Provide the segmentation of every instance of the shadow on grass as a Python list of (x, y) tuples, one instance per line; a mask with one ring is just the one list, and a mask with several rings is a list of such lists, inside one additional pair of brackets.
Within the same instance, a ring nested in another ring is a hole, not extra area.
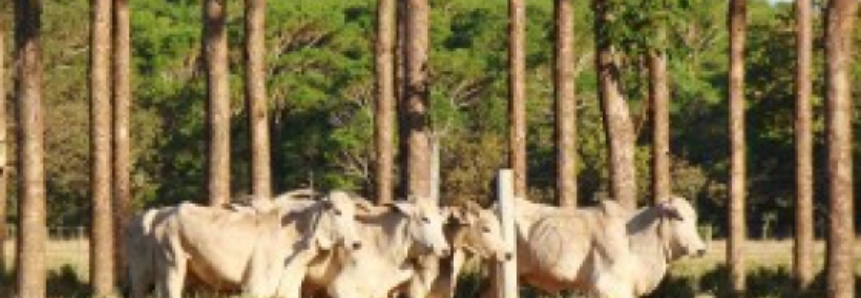
[[(87, 298), (91, 297), (89, 284), (82, 280), (77, 273), (76, 269), (69, 265), (65, 265), (58, 269), (49, 271), (47, 277), (46, 285), (47, 297), (78, 298)], [(15, 272), (4, 272), (1, 277), (3, 282), (0, 285), (0, 297), (14, 297), (14, 291), (16, 275)]]
[[(785, 267), (776, 267), (774, 268), (758, 268), (749, 270), (747, 276), (747, 293), (742, 297), (757, 298), (773, 297), (786, 298), (815, 298), (826, 297), (825, 284), (825, 272), (820, 272), (810, 287), (806, 290), (797, 290), (790, 270)], [(647, 296), (652, 298), (665, 297), (694, 297), (701, 295), (708, 297), (728, 298), (733, 297), (729, 281), (729, 271), (725, 265), (721, 265), (697, 278), (692, 276), (678, 276), (668, 275), (654, 292)], [(856, 276), (856, 294), (861, 288), (861, 277)]]

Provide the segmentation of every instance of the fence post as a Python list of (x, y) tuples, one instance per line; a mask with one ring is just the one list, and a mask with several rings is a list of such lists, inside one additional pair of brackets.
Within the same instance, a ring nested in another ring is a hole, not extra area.
[(499, 171), (497, 190), (499, 207), (498, 211), (502, 226), (503, 237), (507, 251), (512, 252), (512, 259), (506, 262), (498, 263), (496, 272), (497, 286), (496, 292), (499, 298), (518, 298), (517, 269), (516, 237), (514, 220), (515, 204), (515, 199), (513, 185), (513, 173), (511, 169), (504, 169)]

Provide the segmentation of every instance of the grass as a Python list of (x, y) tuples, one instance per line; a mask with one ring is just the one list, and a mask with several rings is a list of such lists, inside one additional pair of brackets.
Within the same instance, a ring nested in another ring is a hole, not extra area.
[[(820, 274), (816, 284), (811, 291), (799, 292), (794, 289), (791, 275), (792, 241), (750, 241), (745, 244), (745, 248), (748, 272), (748, 297), (810, 298), (825, 296), (821, 271), (824, 260), (824, 243), (817, 242), (815, 248), (815, 265)], [(661, 285), (650, 297), (687, 298), (728, 297), (728, 286), (726, 282), (727, 270), (724, 263), (726, 248), (725, 241), (711, 241), (708, 253), (701, 258), (686, 258), (672, 265), (670, 272)], [(63, 240), (50, 240), (47, 249), (47, 262), (49, 270), (48, 283), (48, 296), (58, 298), (87, 297), (88, 285), (89, 252), (88, 241), (79, 238)], [(458, 290), (458, 297), (477, 297), (483, 286), (478, 274), (474, 272), (462, 277)], [(8, 290), (14, 277), (9, 274), (14, 254), (14, 245), (11, 241), (5, 244), (4, 251), (7, 262), (7, 270), (0, 280), (0, 297), (10, 297)], [(856, 274), (861, 276), (861, 241), (857, 241), (855, 253), (855, 264)], [(520, 297), (540, 297), (536, 291), (524, 288)], [(861, 280), (855, 285), (861, 287)]]

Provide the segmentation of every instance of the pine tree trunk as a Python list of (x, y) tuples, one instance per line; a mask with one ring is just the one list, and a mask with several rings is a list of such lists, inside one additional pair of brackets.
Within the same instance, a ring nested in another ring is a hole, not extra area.
[(729, 207), (730, 229), (729, 246), (727, 259), (730, 267), (730, 281), (733, 292), (737, 295), (743, 295), (746, 289), (745, 263), (743, 247), (746, 236), (745, 207), (746, 195), (746, 178), (745, 153), (746, 149), (744, 111), (745, 107), (744, 94), (744, 53), (746, 30), (746, 0), (731, 0), (729, 12), (730, 48), (729, 97), (730, 121), (730, 151), (731, 155), (729, 193), (730, 198)]
[(17, 155), (19, 199), (16, 260), (17, 266), (17, 294), (21, 297), (44, 297), (46, 293), (46, 271), (45, 254), (47, 235), (46, 221), (44, 159), (44, 136), (42, 100), (43, 80), (40, 37), (42, 2), (38, 0), (15, 0), (15, 49), (16, 80), (15, 84)]
[(128, 0), (113, 0), (114, 17), (113, 38), (113, 117), (113, 197), (115, 257), (115, 275), (118, 280), (125, 282), (126, 268), (125, 250), (123, 245), (125, 237), (124, 230), (130, 215), (131, 188), (130, 183), (130, 163), (131, 165), (129, 128), (131, 97), (131, 77), (130, 20), (128, 4)]
[[(7, 97), (6, 82), (5, 53), (6, 46), (5, 41), (6, 36), (4, 31), (0, 28), (0, 249), (5, 249), (5, 245), (7, 236), (6, 232), (7, 228), (6, 220), (7, 216), (7, 180), (9, 168), (8, 165), (8, 146), (9, 142), (7, 132), (7, 122), (6, 101)], [(0, 254), (0, 268), (6, 268), (7, 261), (5, 251)], [(0, 286), (8, 286), (5, 284), (0, 284)]]
[(596, 70), (598, 74), (598, 94), (600, 99), (607, 144), (611, 196), (627, 208), (634, 210), (637, 204), (636, 168), (634, 163), (635, 143), (635, 135), (627, 102), (622, 96), (620, 88), (620, 75), (613, 48), (609, 41), (598, 32), (602, 28), (607, 24), (609, 0), (594, 0), (596, 40)]
[(101, 256), (113, 256), (113, 234), (111, 204), (111, 114), (110, 64), (111, 50), (111, 0), (92, 0), (91, 15), (89, 95), (90, 99), (90, 119), (91, 179), (92, 219), (90, 249), (90, 277), (93, 293), (97, 297), (105, 297), (113, 294), (114, 283), (113, 257), (105, 258)]
[(406, 6), (405, 41), (405, 99), (406, 103), (404, 116), (406, 120), (408, 149), (407, 156), (407, 194), (423, 198), (429, 198), (431, 194), (431, 176), (430, 170), (431, 155), (430, 138), (431, 130), (429, 114), (428, 56), (429, 46), (429, 9), (428, 0), (408, 0)]
[(396, 4), (394, 0), (377, 0), (377, 34), (375, 48), (375, 69), (376, 75), (375, 88), (376, 94), (374, 131), (376, 152), (375, 195), (377, 204), (393, 202), (393, 181), (394, 167), (393, 162), (394, 150), (393, 146), (394, 138), (395, 81), (394, 57), (396, 28)]
[(855, 235), (854, 226), (852, 147), (853, 143), (852, 137), (853, 101), (851, 96), (850, 67), (852, 56), (852, 33), (858, 2), (854, 0), (833, 0), (828, 3), (826, 31), (827, 87), (826, 127), (827, 135), (829, 214), (829, 226), (828, 239), (830, 246), (827, 268), (827, 298), (848, 298), (855, 297), (853, 252)]
[(269, 198), (272, 194), (269, 122), (268, 117), (265, 70), (265, 14), (266, 0), (245, 0), (245, 68), (245, 90), (250, 134), (251, 162), (251, 183), (252, 193), (259, 197)]
[(796, 154), (796, 199), (793, 274), (799, 288), (803, 290), (809, 287), (814, 278), (813, 261), (814, 234), (813, 217), (813, 157), (811, 95), (812, 91), (811, 69), (812, 57), (812, 28), (810, 11), (812, 4), (810, 0), (795, 0), (796, 11), (797, 49), (796, 90), (795, 136)]
[(509, 119), (510, 123), (509, 134), (509, 164), (513, 171), (514, 181), (514, 194), (518, 197), (525, 197), (527, 193), (526, 139), (525, 90), (525, 22), (525, 6), (523, 0), (509, 0), (509, 45), (508, 59), (509, 75), (508, 80), (509, 102)]
[(559, 206), (577, 207), (577, 105), (575, 87), (573, 43), (574, 45), (574, 17), (573, 0), (555, 0), (555, 28), (556, 34), (554, 80), (556, 125), (557, 183), (557, 193)]
[(229, 202), (230, 190), (230, 116), (229, 79), (226, 24), (226, 0), (204, 0), (204, 35), (203, 45), (207, 76), (207, 103), (208, 155), (208, 186), (209, 204), (213, 206), (222, 205)]
[(665, 53), (658, 51), (654, 51), (648, 55), (649, 81), (649, 94), (651, 106), (652, 130), (652, 160), (651, 168), (652, 174), (651, 189), (653, 201), (656, 202), (667, 199), (671, 194), (670, 171), (670, 165), (669, 112), (668, 107), (669, 103), (669, 91), (667, 69), (667, 57)]

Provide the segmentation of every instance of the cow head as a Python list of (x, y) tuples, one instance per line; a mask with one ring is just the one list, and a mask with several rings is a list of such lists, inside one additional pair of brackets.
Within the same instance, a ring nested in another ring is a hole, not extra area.
[(427, 200), (412, 200), (409, 202), (398, 201), (389, 205), (408, 219), (408, 230), (411, 238), (425, 249), (432, 251), (436, 256), (447, 256), (450, 251), (448, 243), (443, 233), (443, 226), (444, 218), (443, 214), (437, 205)]
[(322, 210), (319, 219), (323, 231), (319, 231), (315, 236), (316, 242), (319, 247), (323, 249), (330, 249), (336, 245), (342, 245), (349, 249), (360, 249), (362, 244), (355, 229), (355, 224), (356, 204), (349, 194), (339, 191), (333, 191), (327, 196), (321, 199)]
[(671, 258), (676, 259), (683, 256), (692, 255), (703, 255), (707, 247), (697, 231), (697, 216), (696, 212), (689, 202), (683, 198), (677, 197), (672, 197), (656, 205), (660, 213), (663, 220), (662, 231), (664, 242), (670, 252)]
[(453, 246), (457, 245), (474, 253), (483, 258), (494, 258), (498, 261), (506, 261), (512, 258), (512, 254), (505, 249), (500, 222), (497, 216), (493, 212), (484, 209), (472, 201), (467, 201), (461, 206), (457, 206), (449, 207), (448, 213), (449, 222), (455, 225), (454, 239), (450, 239)]

